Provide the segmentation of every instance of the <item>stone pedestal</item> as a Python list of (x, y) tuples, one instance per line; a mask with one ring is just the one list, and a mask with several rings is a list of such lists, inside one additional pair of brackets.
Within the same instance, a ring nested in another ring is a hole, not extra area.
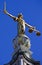
[(32, 52), (30, 50), (31, 44), (30, 43), (30, 39), (25, 35), (19, 35), (18, 37), (17, 35), (15, 39), (13, 39), (13, 44), (14, 50), (13, 54), (12, 59), (9, 63), (3, 65), (40, 65), (40, 62), (36, 61), (32, 59)]

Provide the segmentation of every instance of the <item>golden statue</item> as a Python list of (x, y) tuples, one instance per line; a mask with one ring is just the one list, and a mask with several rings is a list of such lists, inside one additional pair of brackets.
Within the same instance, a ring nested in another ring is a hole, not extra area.
[(29, 27), (29, 31), (31, 34), (34, 30), (36, 32), (36, 36), (37, 34), (39, 37), (40, 33), (39, 31), (35, 29), (36, 28), (28, 24), (23, 20), (23, 16), (22, 13), (18, 14), (18, 17), (14, 16), (7, 12), (6, 7), (6, 3), (4, 3), (4, 13), (11, 17), (14, 21), (15, 19), (15, 23), (17, 20), (18, 24), (18, 34), (24, 34), (25, 32), (25, 27), (28, 26)]

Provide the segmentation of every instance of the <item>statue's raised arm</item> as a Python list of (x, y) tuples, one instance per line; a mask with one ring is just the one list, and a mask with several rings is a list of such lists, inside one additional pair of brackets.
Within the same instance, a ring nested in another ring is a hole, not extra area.
[(4, 13), (6, 14), (15, 20), (17, 20), (17, 17), (14, 16), (9, 13), (8, 12), (6, 9), (6, 2), (4, 2)]

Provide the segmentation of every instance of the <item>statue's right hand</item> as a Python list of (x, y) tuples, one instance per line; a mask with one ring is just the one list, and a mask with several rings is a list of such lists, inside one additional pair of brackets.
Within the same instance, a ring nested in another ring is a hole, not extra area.
[(7, 12), (5, 9), (4, 11), (5, 15)]

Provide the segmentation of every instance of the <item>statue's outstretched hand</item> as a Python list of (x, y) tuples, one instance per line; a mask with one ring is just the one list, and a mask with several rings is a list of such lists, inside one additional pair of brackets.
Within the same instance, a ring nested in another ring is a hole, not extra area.
[(5, 15), (7, 12), (5, 9), (4, 11)]

